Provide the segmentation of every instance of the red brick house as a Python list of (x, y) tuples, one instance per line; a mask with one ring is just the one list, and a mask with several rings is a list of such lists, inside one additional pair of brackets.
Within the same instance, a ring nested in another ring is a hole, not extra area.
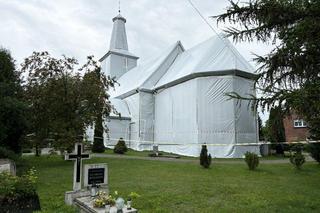
[(306, 122), (298, 115), (294, 113), (293, 112), (290, 116), (286, 116), (283, 121), (284, 125), (286, 141), (288, 142), (305, 141), (309, 134)]

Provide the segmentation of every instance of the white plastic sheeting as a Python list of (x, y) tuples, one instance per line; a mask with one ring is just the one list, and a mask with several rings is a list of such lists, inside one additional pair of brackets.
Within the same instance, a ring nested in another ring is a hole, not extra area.
[(105, 146), (109, 147), (113, 147), (117, 142), (120, 138), (122, 138), (126, 141), (129, 140), (129, 132), (130, 120), (124, 119), (108, 119), (106, 122), (109, 131), (108, 133), (104, 133), (104, 142)]
[[(222, 40), (216, 36), (204, 42), (189, 50), (185, 51), (179, 42), (172, 46), (162, 55), (125, 73), (119, 80), (120, 85), (111, 96), (115, 98), (113, 102), (117, 109), (124, 113), (130, 120), (120, 120), (112, 119), (108, 125), (110, 130), (110, 137), (116, 140), (120, 137), (125, 138), (129, 147), (138, 150), (151, 150), (153, 144), (158, 144), (160, 150), (173, 153), (192, 156), (200, 156), (201, 144), (207, 143), (209, 152), (214, 157), (220, 157), (227, 158), (242, 157), (247, 150), (259, 154), (258, 145), (240, 145), (248, 143), (257, 143), (257, 129), (256, 116), (246, 101), (229, 100), (225, 93), (230, 92), (236, 92), (241, 95), (256, 94), (252, 87), (254, 81), (237, 76), (227, 71), (242, 71), (252, 77), (253, 69), (234, 48), (227, 39)], [(201, 74), (196, 76), (192, 74)]]
[[(176, 42), (175, 44), (171, 46), (161, 54), (146, 62), (130, 70), (119, 78), (118, 82), (121, 86), (116, 86), (116, 90), (113, 94), (112, 93), (113, 97), (117, 97), (126, 93), (142, 88), (147, 89), (151, 89), (154, 85), (162, 76), (166, 72), (168, 68), (176, 57), (183, 49), (183, 48), (180, 42)], [(150, 83), (150, 81), (155, 82), (151, 86), (147, 87)], [(144, 85), (145, 82), (148, 85)]]
[(199, 156), (199, 150), (197, 134), (197, 80), (195, 79), (158, 92), (155, 97), (155, 143), (162, 144), (168, 144), (166, 145), (159, 145), (159, 150), (185, 155), (195, 156)]
[[(235, 111), (236, 133), (236, 139), (238, 144), (244, 143), (248, 143), (253, 144), (258, 142), (258, 129), (257, 112), (253, 110), (250, 102), (245, 100), (234, 100), (235, 104)], [(240, 95), (244, 97), (250, 97), (250, 95), (256, 95), (253, 87), (254, 85), (253, 81), (246, 79), (238, 77), (234, 77), (234, 91)], [(239, 157), (239, 153), (243, 154), (247, 151), (254, 152), (257, 154), (260, 154), (259, 147), (260, 146), (255, 145), (251, 146), (236, 146), (236, 150), (234, 156)]]
[(230, 40), (226, 39), (221, 40), (217, 35), (180, 54), (167, 72), (159, 81), (153, 88), (157, 88), (176, 80), (195, 73), (210, 72), (217, 71), (238, 70), (253, 73), (253, 68), (238, 52), (229, 41)]
[(256, 143), (257, 136), (255, 119), (255, 115), (244, 102), (241, 106), (237, 105), (235, 100), (231, 100), (224, 94), (235, 90), (234, 85), (238, 91), (252, 92), (251, 87), (253, 82), (233, 76), (225, 76), (221, 77), (207, 77), (194, 79), (177, 85), (164, 90), (158, 93), (155, 98), (155, 143), (160, 144), (159, 149), (163, 151), (192, 156), (199, 156), (202, 143), (208, 144), (208, 150), (213, 157), (228, 158), (242, 157), (246, 151), (252, 151), (259, 154), (258, 146), (242, 146), (241, 143)]
[[(118, 113), (120, 113), (121, 117), (126, 118), (131, 118), (131, 117), (128, 105), (127, 104), (124, 100), (115, 98), (111, 98), (110, 101), (112, 105), (113, 105), (117, 112)], [(120, 115), (118, 115), (113, 112), (111, 112), (110, 116), (120, 117), (118, 116)]]
[[(223, 77), (212, 77), (200, 78), (197, 80), (198, 86), (197, 94), (198, 98), (198, 105), (197, 109), (198, 117), (199, 139), (199, 143), (207, 143), (209, 153), (211, 153), (212, 157), (232, 157), (233, 149), (236, 142), (235, 135), (234, 108), (234, 104), (233, 100), (229, 100), (225, 93), (233, 91), (233, 76), (225, 76)], [(212, 146), (209, 144), (224, 144), (220, 146)]]

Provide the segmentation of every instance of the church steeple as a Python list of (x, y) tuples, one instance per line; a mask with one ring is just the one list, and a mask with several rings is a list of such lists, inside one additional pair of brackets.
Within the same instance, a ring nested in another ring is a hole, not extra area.
[(124, 73), (137, 66), (137, 60), (140, 58), (133, 54), (128, 51), (128, 45), (125, 25), (127, 20), (120, 14), (120, 2), (119, 4), (119, 14), (112, 19), (113, 23), (113, 27), (112, 32), (110, 43), (110, 48), (108, 52), (100, 59), (101, 64), (104, 72), (111, 77), (115, 77), (116, 80), (120, 78)]
[(122, 17), (120, 13), (117, 16), (112, 19), (114, 23), (113, 26), (112, 34), (110, 44), (110, 50), (115, 49), (128, 50), (128, 47), (127, 38), (125, 26), (126, 20), (124, 17)]

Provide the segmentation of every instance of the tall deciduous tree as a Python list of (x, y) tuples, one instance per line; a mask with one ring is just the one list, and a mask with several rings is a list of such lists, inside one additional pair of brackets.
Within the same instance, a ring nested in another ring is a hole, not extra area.
[(109, 115), (113, 108), (109, 100), (108, 90), (114, 86), (115, 81), (102, 73), (100, 67), (94, 59), (93, 56), (89, 56), (86, 64), (78, 70), (74, 69), (78, 63), (74, 58), (69, 58), (64, 56), (60, 59), (53, 58), (46, 52), (34, 52), (30, 57), (26, 58), (22, 66), (22, 70), (28, 74), (26, 89), (26, 96), (31, 108), (30, 116), (33, 126), (33, 132), (35, 136), (35, 143), (38, 147), (48, 138), (53, 139), (53, 145), (57, 148), (64, 150), (71, 150), (74, 143), (81, 140), (87, 126), (92, 125), (102, 116), (105, 117)]
[(21, 149), (21, 145), (22, 139), (27, 127), (27, 121), (25, 117), (26, 105), (22, 100), (22, 89), (20, 79), (20, 73), (16, 71), (14, 61), (9, 52), (4, 49), (0, 49), (0, 146), (8, 148), (17, 153), (20, 153)]
[[(263, 42), (272, 42), (276, 46), (270, 53), (265, 56), (257, 56), (256, 60), (260, 66), (258, 70), (258, 77), (256, 83), (256, 87), (262, 91), (263, 97), (259, 99), (255, 99), (256, 103), (261, 105), (264, 109), (279, 105), (288, 112), (291, 108), (295, 110), (304, 117), (308, 124), (313, 137), (320, 138), (320, 40), (320, 0), (251, 0), (246, 3), (241, 3), (232, 1), (226, 12), (216, 17), (218, 22), (227, 22), (232, 25), (224, 31), (236, 41), (250, 41), (257, 40)], [(239, 96), (232, 94), (238, 98)]]

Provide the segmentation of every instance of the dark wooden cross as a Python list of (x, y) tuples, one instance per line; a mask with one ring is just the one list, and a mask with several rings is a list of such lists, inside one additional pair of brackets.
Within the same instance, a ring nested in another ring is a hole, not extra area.
[(66, 154), (65, 156), (65, 160), (73, 160), (75, 161), (74, 166), (74, 174), (73, 189), (74, 191), (81, 190), (81, 177), (82, 171), (81, 173), (82, 167), (82, 160), (85, 159), (90, 159), (90, 155), (86, 153), (83, 153), (83, 144), (81, 143), (76, 143), (75, 146), (75, 152), (70, 154)]

